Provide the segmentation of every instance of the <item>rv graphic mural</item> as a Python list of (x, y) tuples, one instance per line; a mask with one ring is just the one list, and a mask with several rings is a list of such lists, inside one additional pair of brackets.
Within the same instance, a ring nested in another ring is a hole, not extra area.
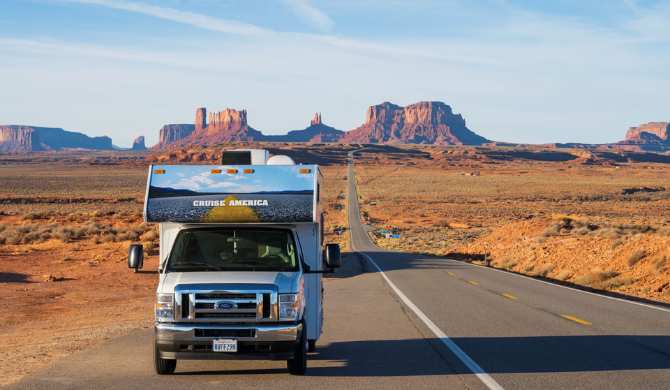
[(150, 222), (214, 223), (302, 222), (315, 222), (315, 192), (317, 184), (317, 167), (313, 165), (287, 166), (214, 166), (205, 165), (201, 166), (151, 166), (145, 206), (145, 221)]

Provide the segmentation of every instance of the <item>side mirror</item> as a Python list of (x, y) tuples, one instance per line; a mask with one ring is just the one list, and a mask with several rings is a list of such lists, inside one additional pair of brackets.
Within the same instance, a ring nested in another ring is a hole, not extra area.
[(337, 268), (341, 267), (341, 256), (339, 244), (326, 244), (324, 251), (324, 260), (327, 267), (332, 268)]
[(141, 244), (132, 244), (129, 249), (128, 260), (128, 267), (135, 269), (135, 273), (137, 273), (139, 268), (140, 270), (143, 266), (143, 248)]

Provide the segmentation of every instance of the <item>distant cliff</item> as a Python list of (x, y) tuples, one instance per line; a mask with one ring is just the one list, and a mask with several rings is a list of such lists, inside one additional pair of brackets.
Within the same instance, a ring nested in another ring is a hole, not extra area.
[(207, 122), (207, 112), (205, 108), (197, 108), (194, 126), (185, 128), (192, 125), (167, 125), (161, 130), (159, 143), (153, 149), (173, 148), (196, 144), (208, 144), (220, 142), (245, 141), (276, 142), (308, 142), (317, 143), (336, 142), (359, 143), (420, 143), (458, 145), (480, 145), (489, 141), (469, 130), (460, 114), (453, 114), (451, 107), (441, 102), (422, 102), (405, 107), (401, 107), (388, 103), (372, 106), (368, 109), (365, 124), (354, 130), (345, 132), (323, 124), (321, 113), (316, 113), (308, 128), (290, 131), (285, 135), (265, 135), (249, 126), (247, 122), (247, 111), (230, 109), (210, 114)]
[(90, 137), (81, 133), (66, 131), (61, 128), (53, 128), (37, 127), (17, 125), (0, 125), (0, 151), (35, 151), (77, 149), (104, 150), (113, 150), (111, 138), (105, 136), (99, 137)]
[(486, 138), (479, 136), (467, 128), (464, 120), (460, 114), (453, 114), (451, 107), (441, 102), (422, 102), (403, 107), (386, 102), (379, 105), (369, 107), (366, 116), (366, 123), (358, 128), (347, 133), (340, 141), (348, 143), (407, 143), (453, 145), (479, 145), (489, 142)]

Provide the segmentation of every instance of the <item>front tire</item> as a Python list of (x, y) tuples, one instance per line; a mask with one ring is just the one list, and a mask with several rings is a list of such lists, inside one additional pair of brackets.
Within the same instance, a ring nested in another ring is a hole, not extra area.
[(310, 353), (314, 353), (316, 349), (316, 340), (308, 340), (308, 345), (307, 352)]
[(158, 375), (172, 375), (175, 371), (177, 363), (177, 359), (165, 359), (161, 358), (158, 349), (158, 347), (155, 342), (154, 353), (154, 364), (155, 370)]
[(302, 334), (299, 345), (295, 352), (293, 359), (287, 361), (287, 366), (288, 372), (292, 375), (304, 375), (307, 370), (307, 358), (308, 342), (306, 338), (306, 330), (303, 324)]

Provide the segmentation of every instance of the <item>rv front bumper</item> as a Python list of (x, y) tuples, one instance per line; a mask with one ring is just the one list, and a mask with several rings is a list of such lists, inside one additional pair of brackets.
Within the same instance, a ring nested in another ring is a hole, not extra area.
[[(155, 343), (161, 357), (165, 359), (190, 359), (194, 360), (227, 359), (247, 359), (284, 360), (293, 358), (294, 352), (297, 348), (302, 335), (303, 327), (302, 323), (274, 325), (232, 325), (228, 326), (214, 325), (201, 325), (195, 324), (185, 325), (165, 324), (155, 323)], [(214, 339), (237, 339), (238, 352), (232, 353), (213, 352), (212, 348)]]

